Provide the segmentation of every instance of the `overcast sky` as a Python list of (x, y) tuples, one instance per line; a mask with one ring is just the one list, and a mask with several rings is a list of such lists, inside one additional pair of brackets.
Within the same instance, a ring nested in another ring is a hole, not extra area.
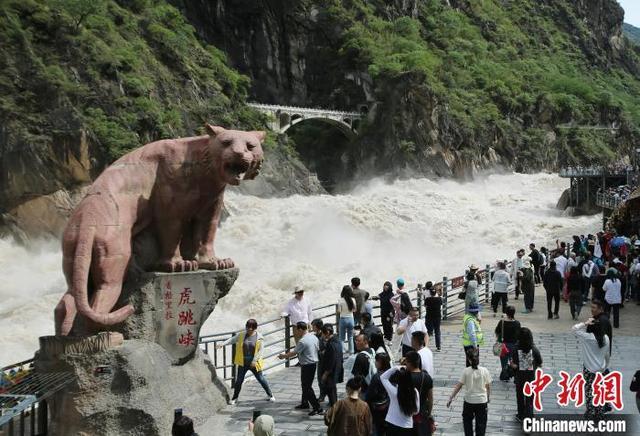
[(624, 21), (637, 27), (640, 27), (640, 0), (618, 0), (618, 1), (625, 11)]

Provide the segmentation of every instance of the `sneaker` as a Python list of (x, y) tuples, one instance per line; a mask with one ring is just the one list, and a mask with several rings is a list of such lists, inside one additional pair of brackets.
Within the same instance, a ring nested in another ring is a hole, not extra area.
[(547, 319), (551, 319), (554, 317), (550, 314), (549, 314)]
[(273, 395), (267, 399), (270, 402), (275, 403), (276, 401), (275, 397)]
[(237, 401), (236, 399), (231, 399), (229, 403), (231, 405), (236, 405)]
[(310, 406), (307, 404), (300, 404), (296, 406), (295, 405), (294, 409), (299, 410), (309, 409)]
[(323, 410), (320, 408), (313, 410), (307, 414), (309, 415), (307, 416), (323, 415)]
[(554, 319), (559, 319), (559, 315), (558, 314), (554, 314)]
[(441, 348), (439, 347), (437, 348), (436, 349), (437, 352), (441, 352)]

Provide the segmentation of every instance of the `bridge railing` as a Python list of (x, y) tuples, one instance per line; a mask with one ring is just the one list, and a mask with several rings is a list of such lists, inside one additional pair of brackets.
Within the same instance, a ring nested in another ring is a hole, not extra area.
[(614, 195), (602, 192), (598, 192), (596, 196), (596, 205), (600, 207), (611, 209), (615, 209), (626, 201), (626, 199), (614, 196)]
[(567, 167), (560, 169), (559, 173), (560, 177), (574, 177), (597, 176), (624, 177), (633, 172), (634, 170), (631, 166), (613, 167), (594, 166), (590, 167)]
[(248, 103), (248, 106), (258, 109), (271, 111), (275, 112), (279, 111), (314, 114), (321, 115), (321, 114), (337, 116), (348, 116), (355, 119), (359, 119), (363, 117), (363, 114), (359, 112), (331, 109), (314, 108), (291, 106), (276, 105), (257, 103)]

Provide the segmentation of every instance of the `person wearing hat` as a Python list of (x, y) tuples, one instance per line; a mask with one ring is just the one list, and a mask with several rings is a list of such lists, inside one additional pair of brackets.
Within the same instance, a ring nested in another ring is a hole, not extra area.
[[(296, 286), (293, 292), (294, 296), (287, 304), (281, 316), (282, 317), (290, 316), (290, 325), (293, 326), (300, 322), (308, 324), (313, 320), (313, 312), (310, 300), (304, 297), (304, 290), (302, 287)], [(302, 333), (299, 329), (293, 328), (293, 334), (296, 344), (300, 339)]]
[(475, 278), (479, 285), (483, 284), (482, 283), (482, 275), (479, 271), (479, 267), (475, 264), (473, 263), (469, 266), (469, 270), (475, 277)]
[[(466, 357), (469, 350), (476, 350), (479, 357), (479, 346), (484, 343), (484, 336), (480, 326), (479, 318), (480, 306), (474, 303), (467, 308), (466, 313), (463, 318), (462, 339), (462, 343)], [(470, 366), (468, 361), (466, 366)]]
[(529, 313), (533, 311), (534, 303), (535, 284), (534, 280), (534, 276), (531, 259), (528, 257), (524, 258), (521, 279), (521, 286), (524, 298), (524, 302), (525, 308), (522, 313)]

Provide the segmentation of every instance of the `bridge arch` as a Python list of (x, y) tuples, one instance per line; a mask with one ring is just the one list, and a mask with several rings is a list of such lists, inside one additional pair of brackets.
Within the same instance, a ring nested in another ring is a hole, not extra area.
[(292, 117), (290, 122), (279, 129), (280, 133), (285, 133), (292, 127), (296, 125), (305, 121), (315, 121), (335, 127), (349, 139), (353, 139), (357, 133), (354, 129), (352, 125), (351, 120), (346, 121), (342, 120), (337, 120), (321, 117), (307, 117), (300, 116), (296, 117)]

